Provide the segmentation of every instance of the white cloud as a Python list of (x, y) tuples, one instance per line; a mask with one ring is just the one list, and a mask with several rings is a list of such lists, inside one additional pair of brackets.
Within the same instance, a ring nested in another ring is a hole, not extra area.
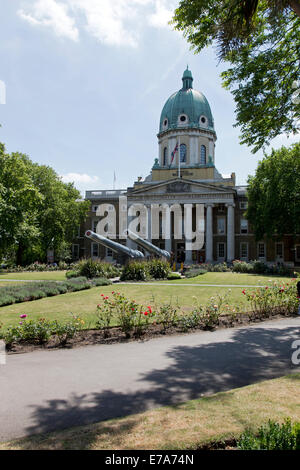
[(58, 2), (54, 0), (37, 0), (31, 7), (27, 6), (26, 11), (22, 9), (18, 11), (19, 16), (30, 24), (35, 25), (45, 26), (53, 29), (54, 33), (58, 36), (65, 37), (77, 42), (79, 34), (77, 28), (75, 25), (75, 20), (68, 13), (68, 6), (64, 3)]
[(98, 177), (96, 176), (91, 176), (87, 174), (83, 173), (82, 174), (78, 173), (68, 173), (64, 175), (61, 175), (62, 181), (68, 183), (68, 182), (81, 183), (93, 183), (98, 181)]
[(50, 27), (57, 36), (64, 36), (77, 42), (79, 36), (79, 27), (76, 23), (76, 18), (80, 20), (80, 24), (88, 34), (105, 44), (115, 46), (124, 46), (137, 47), (141, 33), (145, 27), (170, 28), (168, 22), (171, 18), (175, 7), (178, 2), (174, 0), (72, 0), (37, 0), (33, 1), (25, 0), (24, 9), (18, 11), (19, 16), (30, 24)]
[(155, 12), (149, 16), (149, 24), (155, 27), (159, 28), (163, 28), (168, 27), (168, 23), (171, 19), (173, 15), (174, 9), (175, 7), (174, 2), (168, 2), (169, 7), (166, 6), (166, 2), (165, 2), (161, 0), (156, 0), (155, 3)]

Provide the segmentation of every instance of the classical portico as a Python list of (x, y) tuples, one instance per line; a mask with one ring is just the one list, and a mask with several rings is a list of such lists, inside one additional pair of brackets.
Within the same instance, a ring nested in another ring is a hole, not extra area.
[[(231, 262), (234, 258), (234, 191), (231, 187), (225, 188), (202, 182), (198, 182), (181, 178), (131, 189), (127, 194), (129, 208), (136, 207), (138, 215), (141, 203), (145, 206), (147, 211), (147, 239), (158, 246), (174, 253), (175, 259), (179, 259), (179, 254), (184, 250), (186, 263), (190, 264), (198, 261), (196, 251), (203, 251), (203, 261), (210, 262), (214, 261), (214, 236), (219, 234), (214, 233), (213, 222), (213, 213), (221, 207), (226, 213), (226, 233), (222, 234), (222, 241), (227, 247), (226, 260)], [(185, 221), (190, 219), (192, 223), (192, 230), (196, 231), (197, 218), (196, 209), (198, 205), (204, 206), (204, 246), (199, 250), (189, 249), (189, 240), (186, 235)], [(160, 213), (159, 224), (154, 227), (156, 211)]]

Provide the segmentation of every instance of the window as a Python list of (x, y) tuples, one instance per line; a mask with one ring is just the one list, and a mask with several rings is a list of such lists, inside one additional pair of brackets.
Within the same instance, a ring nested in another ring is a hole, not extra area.
[(218, 259), (225, 259), (225, 243), (218, 243), (217, 246), (217, 251)]
[(261, 259), (265, 259), (266, 255), (265, 250), (265, 244), (263, 243), (258, 243), (258, 258)]
[(201, 145), (200, 158), (200, 164), (206, 164), (206, 149), (205, 145)]
[(181, 126), (186, 127), (188, 123), (188, 116), (185, 114), (180, 114), (182, 115), (178, 116), (178, 121), (177, 121), (179, 126)]
[(165, 147), (163, 151), (163, 166), (166, 166), (167, 164), (167, 148)]
[(107, 248), (106, 249), (106, 256), (108, 257), (112, 257), (113, 255), (113, 251), (111, 249)]
[(240, 233), (243, 234), (247, 234), (248, 232), (248, 220), (246, 219), (241, 219), (240, 222)]
[(218, 212), (225, 212), (225, 204), (221, 203), (219, 203), (218, 206)]
[(240, 201), (240, 209), (245, 210), (246, 210), (248, 206), (248, 202), (246, 201)]
[(248, 259), (248, 243), (244, 243), (244, 242), (240, 244), (240, 259), (244, 261), (247, 261)]
[(72, 247), (72, 258), (76, 260), (79, 259), (79, 245), (77, 244), (73, 244)]
[(181, 117), (180, 115), (180, 120), (181, 122), (185, 122), (186, 120), (186, 116), (182, 115)]
[(93, 220), (93, 231), (96, 232), (97, 232), (97, 227), (99, 220)]
[(281, 242), (277, 242), (275, 245), (276, 260), (279, 261), (283, 261), (284, 255), (284, 244)]
[(180, 161), (181, 163), (185, 163), (186, 161), (186, 155), (187, 149), (185, 144), (181, 144), (180, 147)]
[(92, 257), (94, 258), (98, 258), (99, 256), (99, 245), (96, 243), (92, 243), (91, 246)]
[(225, 218), (223, 217), (218, 217), (217, 222), (217, 233), (220, 234), (225, 234)]

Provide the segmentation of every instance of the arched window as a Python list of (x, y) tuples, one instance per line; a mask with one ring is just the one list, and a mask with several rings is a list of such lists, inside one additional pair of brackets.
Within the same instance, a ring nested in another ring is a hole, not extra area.
[(180, 147), (180, 161), (181, 163), (185, 163), (186, 161), (186, 157), (187, 149), (185, 144), (181, 144)]
[(200, 161), (200, 164), (206, 164), (206, 149), (205, 145), (201, 145)]
[(163, 161), (162, 165), (165, 166), (167, 166), (167, 147), (165, 147), (163, 151)]

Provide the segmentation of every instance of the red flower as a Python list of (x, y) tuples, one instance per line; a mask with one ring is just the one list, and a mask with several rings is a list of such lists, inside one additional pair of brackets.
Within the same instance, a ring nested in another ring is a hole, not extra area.
[(245, 296), (245, 288), (242, 292)]
[(148, 308), (149, 312), (149, 313), (153, 313), (152, 312), (151, 306), (146, 307)]
[(268, 286), (266, 286), (265, 288), (267, 291), (268, 287)]
[(150, 312), (146, 311), (145, 310), (144, 315), (148, 315), (148, 313)]
[(104, 295), (105, 294), (101, 294), (102, 298)]

